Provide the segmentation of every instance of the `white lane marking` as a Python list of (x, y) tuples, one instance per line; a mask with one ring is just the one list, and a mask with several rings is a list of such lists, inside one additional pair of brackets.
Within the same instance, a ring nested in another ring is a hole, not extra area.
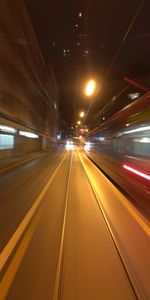
[(67, 152), (51, 177), (50, 178), (45, 186), (39, 195), (36, 199), (34, 203), (21, 223), (16, 230), (7, 244), (2, 251), (0, 255), (0, 273), (8, 259), (15, 247), (22, 235), (26, 228), (29, 223), (44, 197), (49, 187), (52, 182), (58, 171), (62, 165), (68, 153)]
[[(93, 191), (94, 195), (103, 217), (108, 230), (113, 241), (117, 251), (124, 270), (128, 280), (129, 280), (130, 286), (134, 295), (134, 299), (138, 299), (137, 300), (140, 298), (137, 296), (137, 292), (139, 294), (135, 286), (134, 285), (129, 272), (128, 271), (128, 266), (122, 254), (119, 244), (111, 227), (111, 224), (108, 218), (107, 219), (107, 214), (101, 202), (101, 197), (99, 194), (99, 187), (95, 184), (92, 172), (91, 173), (91, 169), (92, 165), (94, 169), (94, 166), (104, 178), (105, 177), (91, 161), (85, 156), (83, 159), (82, 157), (78, 150), (78, 155), (80, 159), (81, 163), (89, 181), (89, 183)], [(90, 171), (89, 169), (87, 161), (91, 162), (90, 163)]]
[(65, 231), (66, 221), (68, 205), (69, 193), (70, 184), (71, 176), (72, 162), (72, 158), (73, 154), (71, 152), (71, 158), (69, 172), (67, 187), (66, 196), (65, 206), (63, 222), (62, 232), (60, 244), (60, 247), (58, 261), (56, 273), (56, 278), (54, 287), (53, 300), (58, 300), (59, 291), (60, 277), (61, 270), (62, 258), (63, 251), (64, 239)]
[(26, 233), (17, 250), (12, 260), (9, 265), (7, 270), (2, 279), (0, 283), (0, 300), (5, 300), (12, 284), (16, 274), (23, 259), (27, 249), (41, 218), (43, 211), (43, 209), (42, 209), (40, 210), (39, 210), (33, 219)]

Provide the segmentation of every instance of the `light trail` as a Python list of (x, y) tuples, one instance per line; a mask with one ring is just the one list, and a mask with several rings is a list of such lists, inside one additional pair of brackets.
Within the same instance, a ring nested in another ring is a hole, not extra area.
[(123, 165), (123, 168), (133, 173), (146, 179), (150, 181), (150, 176), (146, 174), (131, 167), (126, 165)]

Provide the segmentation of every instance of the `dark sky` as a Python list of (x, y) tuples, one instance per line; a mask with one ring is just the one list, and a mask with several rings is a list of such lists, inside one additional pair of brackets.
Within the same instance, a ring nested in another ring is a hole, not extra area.
[[(87, 78), (95, 78), (99, 85), (102, 86), (97, 96), (94, 100), (86, 121), (90, 122), (98, 116), (105, 105), (124, 88), (128, 85), (122, 78), (126, 76), (150, 87), (149, 73), (150, 65), (150, 19), (149, 15), (150, 9), (150, 1), (130, 0), (67, 0), (26, 0), (27, 7), (30, 14), (31, 20), (39, 42), (42, 51), (47, 65), (52, 64), (54, 69), (60, 93), (60, 110), (63, 117), (69, 124), (75, 121), (79, 110), (82, 109), (89, 110), (89, 102), (83, 95), (83, 85)], [(128, 93), (137, 89), (129, 86), (125, 93), (121, 94), (117, 101), (111, 113), (122, 107), (129, 102)], [(144, 3), (140, 10), (138, 15), (124, 43), (120, 44), (133, 18), (140, 3)], [(121, 48), (117, 57), (108, 73), (112, 60), (121, 44)], [(80, 19), (78, 13), (82, 11), (82, 16)]]

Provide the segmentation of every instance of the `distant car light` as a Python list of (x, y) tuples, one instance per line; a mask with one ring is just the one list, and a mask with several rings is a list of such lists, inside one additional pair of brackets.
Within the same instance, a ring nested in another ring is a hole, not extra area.
[(74, 149), (73, 141), (67, 141), (66, 145), (66, 149), (69, 151)]
[(106, 140), (105, 139), (105, 137), (97, 137), (97, 140), (102, 141)]
[(86, 151), (90, 151), (91, 147), (92, 144), (90, 142), (86, 142), (84, 146), (84, 150)]

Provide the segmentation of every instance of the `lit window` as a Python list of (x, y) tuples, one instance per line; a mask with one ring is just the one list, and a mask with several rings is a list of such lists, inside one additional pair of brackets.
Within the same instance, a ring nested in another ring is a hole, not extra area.
[(90, 54), (89, 50), (83, 50), (83, 56), (88, 56)]
[(17, 130), (9, 126), (4, 125), (0, 125), (0, 131), (6, 132), (9, 133), (16, 133)]
[(35, 139), (40, 137), (36, 134), (31, 132), (21, 131), (19, 131), (19, 135), (30, 138), (35, 138)]
[(67, 54), (67, 50), (65, 49), (63, 49), (63, 52), (64, 58)]
[(134, 100), (139, 98), (140, 97), (140, 93), (138, 92), (134, 93), (130, 93), (128, 96), (129, 99)]
[(54, 40), (52, 43), (52, 47), (55, 47), (56, 46), (56, 42)]
[(89, 51), (88, 50), (84, 50), (83, 53), (88, 54), (89, 54)]
[(57, 111), (57, 105), (55, 101), (54, 106), (54, 107)]
[(57, 134), (57, 140), (60, 140), (61, 138), (61, 134)]
[(15, 136), (11, 135), (0, 134), (0, 150), (9, 149), (13, 149), (14, 147), (14, 137)]

